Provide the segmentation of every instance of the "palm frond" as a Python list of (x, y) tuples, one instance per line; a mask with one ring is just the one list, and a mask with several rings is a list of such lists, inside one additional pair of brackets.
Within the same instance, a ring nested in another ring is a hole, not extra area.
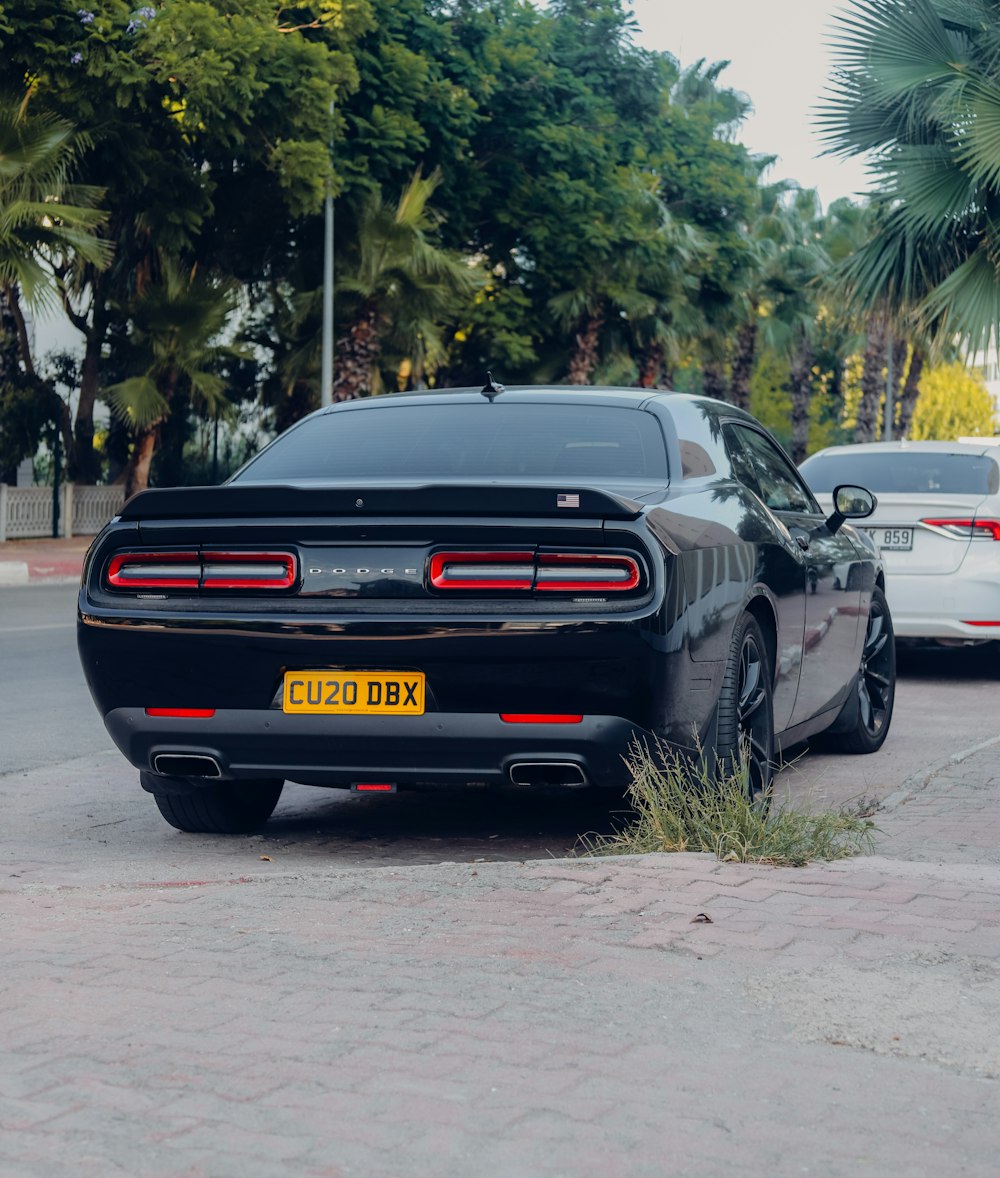
[(140, 432), (156, 424), (169, 414), (169, 405), (158, 390), (154, 381), (148, 375), (134, 376), (103, 389), (103, 395), (114, 415), (136, 433)]
[(1000, 273), (985, 244), (981, 244), (970, 257), (950, 272), (927, 296), (919, 309), (925, 322), (941, 321), (947, 333), (965, 339), (972, 351), (985, 351), (993, 344), (1000, 344)]

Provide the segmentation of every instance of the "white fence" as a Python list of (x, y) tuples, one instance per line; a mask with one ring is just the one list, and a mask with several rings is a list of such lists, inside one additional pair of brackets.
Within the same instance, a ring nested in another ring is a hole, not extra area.
[[(68, 482), (59, 489), (59, 536), (96, 534), (121, 509), (124, 499), (123, 486), (76, 486)], [(53, 491), (51, 487), (12, 487), (0, 483), (0, 539), (52, 537), (53, 529)]]

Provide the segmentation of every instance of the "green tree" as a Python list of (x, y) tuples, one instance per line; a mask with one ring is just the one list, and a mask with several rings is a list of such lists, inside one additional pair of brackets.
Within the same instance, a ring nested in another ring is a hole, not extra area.
[(278, 9), (262, 0), (177, 0), (137, 9), (121, 0), (107, 0), (91, 12), (75, 0), (0, 0), (0, 47), (7, 70), (31, 79), (46, 106), (91, 134), (92, 146), (78, 160), (78, 180), (104, 186), (109, 217), (103, 234), (114, 247), (114, 264), (103, 270), (82, 258), (60, 270), (65, 312), (84, 337), (84, 357), (70, 466), (73, 476), (90, 482), (98, 476), (101, 462), (94, 448), (93, 416), (112, 339), (120, 332), (130, 304), (155, 272), (157, 250), (200, 259), (202, 266), (248, 283), (266, 284), (301, 248), (300, 218), (318, 209), (328, 183), (339, 184), (330, 167), (331, 97), (358, 84), (351, 50), (373, 20), (369, 0), (328, 0)]
[(111, 250), (96, 234), (108, 215), (97, 207), (103, 194), (100, 188), (71, 183), (71, 171), (88, 140), (74, 133), (72, 125), (50, 113), (31, 110), (31, 91), (20, 100), (0, 100), (0, 295), (14, 322), (22, 364), (27, 375), (35, 377), (35, 368), (20, 298), (36, 309), (54, 296), (55, 288), (53, 269), (70, 257), (96, 267), (105, 267)]
[(996, 36), (1000, 7), (994, 0), (856, 0), (852, 9), (838, 18), (835, 54), (834, 96), (825, 103), (820, 123), (832, 153), (868, 156), (875, 182), (877, 229), (851, 259), (847, 272), (856, 305), (879, 313), (887, 326), (901, 310), (914, 316), (924, 331), (941, 340), (961, 338), (972, 350), (996, 342), (1000, 316), (1000, 157), (997, 150), (997, 128), (1000, 124), (1000, 61)]
[(334, 401), (353, 399), (374, 392), (380, 357), (388, 343), (398, 352), (421, 361), (437, 359), (441, 352), (437, 323), (456, 309), (460, 300), (471, 296), (476, 286), (476, 273), (469, 265), (433, 243), (435, 218), (427, 204), (440, 180), (439, 174), (424, 178), (417, 171), (395, 204), (388, 203), (377, 190), (363, 200), (351, 237), (353, 249), (338, 279), (339, 321), (347, 324), (336, 345)]
[(979, 374), (970, 372), (962, 363), (953, 362), (949, 364), (932, 366), (924, 375), (921, 391), (913, 413), (910, 435), (915, 440), (950, 440), (964, 435), (992, 437), (996, 429), (996, 407)]
[(168, 254), (158, 258), (158, 273), (131, 306), (128, 348), (137, 373), (105, 389), (105, 395), (114, 413), (127, 423), (135, 439), (123, 479), (127, 498), (148, 485), (151, 464), (159, 442), (161, 428), (173, 411), (181, 386), (211, 414), (227, 415), (231, 409), (218, 368), (221, 360), (233, 353), (231, 348), (218, 342), (236, 306), (233, 286), (200, 275), (194, 267), (186, 267)]

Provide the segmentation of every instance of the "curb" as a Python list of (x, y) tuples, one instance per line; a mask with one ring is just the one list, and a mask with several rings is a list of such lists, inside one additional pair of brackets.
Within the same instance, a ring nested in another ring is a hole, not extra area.
[(985, 751), (1000, 744), (999, 734), (948, 756), (936, 762), (905, 779), (899, 788), (882, 800), (880, 810), (891, 810), (903, 805), (919, 792), (927, 787), (934, 778), (945, 769), (960, 764), (977, 753)]
[(29, 583), (29, 570), (27, 562), (17, 562), (7, 561), (0, 563), (0, 587), (21, 586)]

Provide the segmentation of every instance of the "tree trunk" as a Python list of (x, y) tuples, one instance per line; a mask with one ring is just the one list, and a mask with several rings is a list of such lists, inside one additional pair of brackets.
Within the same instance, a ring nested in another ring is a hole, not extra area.
[(732, 363), (731, 390), (731, 401), (733, 405), (749, 411), (751, 390), (750, 385), (755, 359), (758, 328), (755, 319), (742, 326), (737, 334), (736, 350)]
[(882, 316), (871, 316), (867, 326), (867, 342), (864, 355), (861, 385), (862, 392), (858, 407), (854, 441), (860, 443), (877, 441), (879, 408), (884, 389), (883, 371), (886, 339), (886, 324)]
[(335, 377), (332, 396), (334, 402), (356, 399), (370, 393), (372, 372), (380, 352), (380, 335), (378, 310), (373, 304), (366, 304), (356, 315), (346, 334), (337, 341), (336, 352)]
[(791, 457), (797, 465), (807, 457), (810, 420), (810, 406), (813, 392), (812, 383), (812, 348), (807, 340), (802, 340), (792, 361), (788, 386), (791, 397)]
[[(136, 436), (128, 463), (123, 474), (126, 498), (148, 487), (151, 464), (159, 442), (161, 427), (167, 415), (161, 417), (140, 431)], [(176, 391), (180, 374), (176, 367), (171, 366), (161, 373), (157, 381), (157, 388), (167, 404), (168, 413)]]
[(109, 318), (106, 301), (95, 290), (90, 324), (84, 323), (85, 351), (81, 366), (80, 391), (74, 426), (74, 442), (70, 473), (75, 480), (87, 484), (97, 483), (100, 473), (100, 459), (94, 448), (94, 410), (100, 385), (100, 367)]
[(703, 364), (703, 392), (707, 396), (722, 400), (728, 400), (729, 389), (723, 368), (721, 363), (713, 361)]
[(20, 361), (21, 348), (15, 316), (7, 296), (6, 288), (0, 286), (0, 382), (13, 381), (20, 375), (21, 368)]
[(4, 299), (14, 321), (22, 366), (28, 376), (34, 378), (36, 373), (33, 363), (27, 328), (19, 300), (18, 291), (15, 285), (6, 282), (3, 287)]
[(158, 422), (139, 433), (135, 440), (131, 456), (124, 473), (125, 491), (125, 499), (128, 500), (131, 496), (148, 487), (150, 468), (158, 441), (160, 423)]
[(581, 325), (574, 338), (574, 347), (569, 360), (567, 377), (568, 383), (575, 385), (585, 385), (591, 383), (598, 362), (600, 335), (606, 317), (602, 307), (581, 317)]
[(662, 344), (658, 342), (653, 342), (643, 348), (640, 355), (638, 387), (656, 389), (668, 387), (664, 381), (665, 361), (665, 350)]
[(897, 435), (900, 439), (908, 436), (913, 414), (920, 392), (920, 380), (926, 359), (923, 349), (915, 343), (900, 398)]

